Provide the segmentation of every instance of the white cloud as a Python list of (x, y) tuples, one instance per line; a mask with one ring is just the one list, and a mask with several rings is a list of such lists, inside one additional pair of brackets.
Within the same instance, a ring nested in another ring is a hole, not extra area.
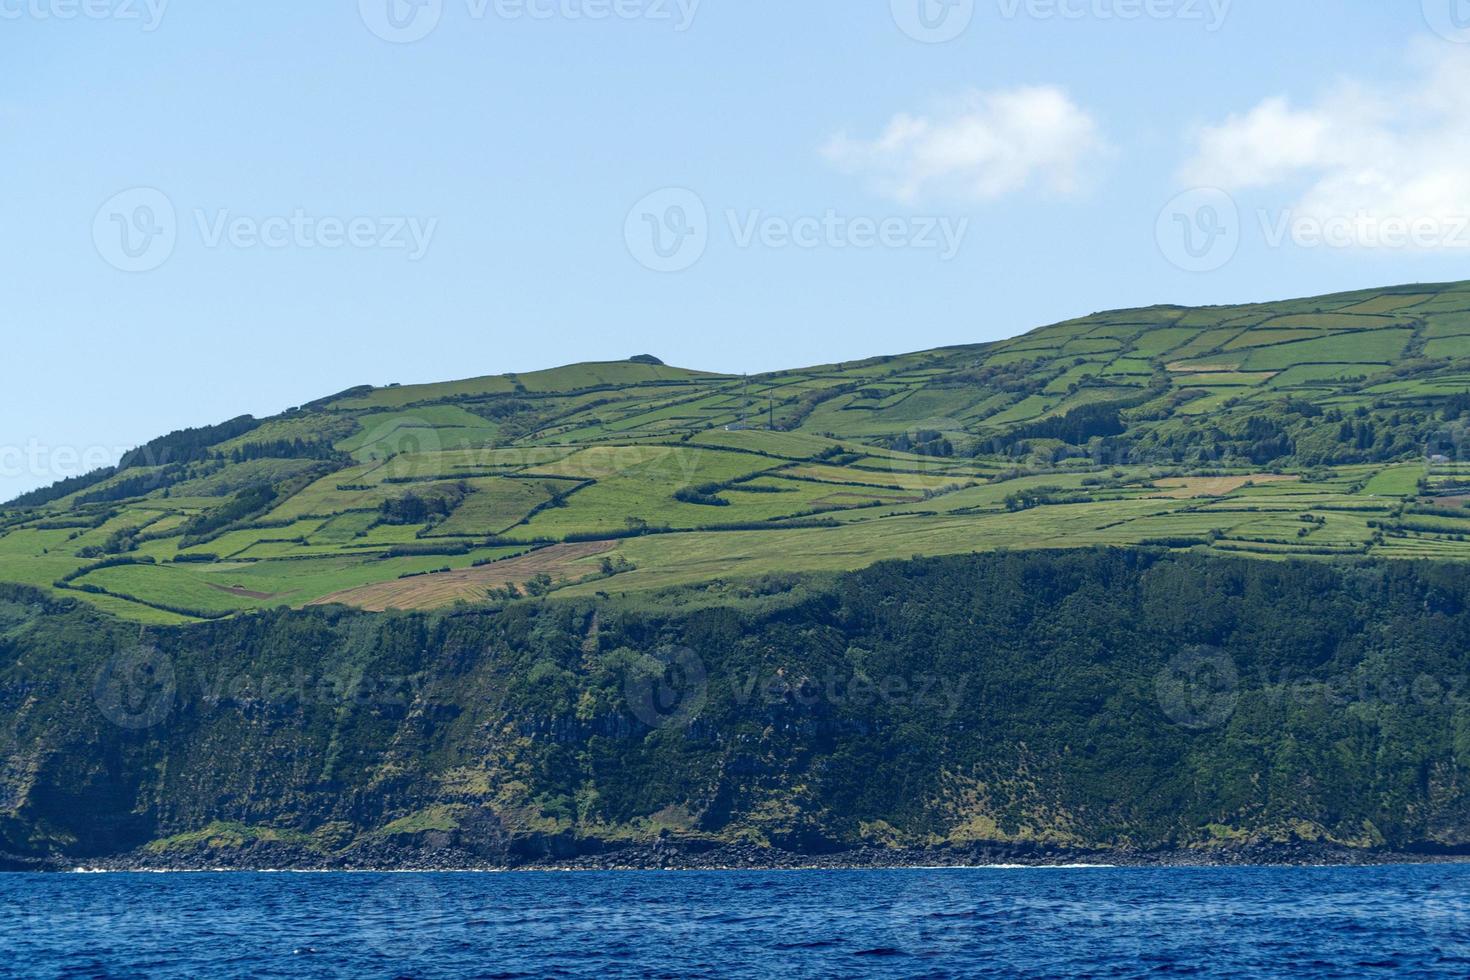
[(1419, 49), (1412, 78), (1397, 84), (1370, 84), (1349, 80), (1337, 82), (1311, 104), (1295, 105), (1283, 95), (1269, 98), (1247, 112), (1205, 127), (1195, 135), (1193, 155), (1180, 174), (1185, 183), (1234, 191), (1256, 188), (1281, 188), (1290, 195), (1284, 202), (1295, 216), (1325, 223), (1350, 221), (1366, 230), (1355, 244), (1374, 245), (1374, 229), (1390, 223), (1418, 222), (1463, 231), (1470, 209), (1470, 101), (1470, 50), (1455, 46), (1438, 46), (1438, 50)]
[(1268, 98), (1247, 114), (1232, 116), (1219, 125), (1207, 127), (1199, 134), (1196, 156), (1186, 168), (1186, 180), (1201, 185), (1218, 185), (1240, 188), (1273, 184), (1306, 168), (1320, 164), (1326, 148), (1329, 122), (1322, 113), (1294, 109), (1285, 97)]
[(1089, 166), (1105, 149), (1097, 123), (1059, 87), (1043, 86), (971, 93), (934, 116), (897, 115), (874, 140), (855, 139), (846, 134), (833, 137), (823, 149), (825, 157), (845, 171), (870, 176), (881, 191), (908, 204), (934, 195), (984, 202), (1021, 190), (1034, 183), (1051, 193), (1072, 194), (1084, 184)]

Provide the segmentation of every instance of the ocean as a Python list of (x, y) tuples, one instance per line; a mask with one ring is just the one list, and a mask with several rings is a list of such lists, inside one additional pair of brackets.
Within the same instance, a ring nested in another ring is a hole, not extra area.
[(0, 975), (82, 978), (358, 977), (605, 978), (1148, 976), (1259, 977), (1470, 976), (1470, 865), (1349, 868), (1114, 869), (1110, 868), (751, 872), (57, 874), (0, 875)]

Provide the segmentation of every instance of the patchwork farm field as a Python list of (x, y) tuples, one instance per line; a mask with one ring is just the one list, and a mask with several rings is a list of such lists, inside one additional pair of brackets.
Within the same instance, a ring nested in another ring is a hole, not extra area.
[(650, 357), (435, 384), (355, 388), (266, 420), (242, 419), (164, 436), (127, 455), (119, 466), (24, 496), (0, 509), (0, 578), (76, 598), (143, 624), (168, 625), (280, 606), (340, 603), (378, 610), (511, 601), (516, 595), (637, 591), (790, 572), (850, 570), (887, 559), (988, 550), (1109, 546), (1193, 550), (1263, 559), (1470, 558), (1470, 283), (1389, 288), (1277, 303), (1198, 309), (1163, 307), (1095, 314), (1002, 341), (742, 377), (671, 368)]

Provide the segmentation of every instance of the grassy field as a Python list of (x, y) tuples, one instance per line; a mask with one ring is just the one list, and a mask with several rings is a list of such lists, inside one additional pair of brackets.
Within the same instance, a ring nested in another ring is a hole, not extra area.
[(71, 595), (120, 616), (160, 625), (326, 601), (415, 608), (487, 599), (491, 590), (629, 591), (782, 572), (852, 569), (885, 559), (986, 550), (1111, 545), (1187, 549), (1271, 559), (1363, 556), (1470, 558), (1470, 284), (1445, 284), (1362, 291), (1312, 299), (1197, 310), (1163, 307), (1095, 314), (1001, 341), (737, 378), (630, 360), (436, 384), (355, 389), (205, 441), (185, 433), (157, 440), (120, 472), (0, 510), (0, 578)]

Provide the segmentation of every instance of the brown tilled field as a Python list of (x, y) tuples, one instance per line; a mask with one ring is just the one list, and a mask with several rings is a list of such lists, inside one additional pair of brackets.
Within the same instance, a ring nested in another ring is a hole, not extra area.
[(545, 573), (555, 579), (580, 579), (597, 570), (587, 560), (616, 548), (617, 541), (590, 542), (554, 545), (518, 558), (508, 559), (477, 568), (428, 575), (365, 586), (332, 594), (315, 601), (309, 605), (343, 604), (375, 612), (392, 609), (417, 610), (447, 606), (458, 600), (484, 601), (487, 589), (523, 585), (539, 574)]
[(1250, 483), (1258, 484), (1300, 481), (1300, 476), (1273, 474), (1255, 474), (1246, 476), (1183, 478), (1158, 481), (1155, 485), (1159, 491), (1158, 495), (1174, 499), (1186, 499), (1224, 496)]

